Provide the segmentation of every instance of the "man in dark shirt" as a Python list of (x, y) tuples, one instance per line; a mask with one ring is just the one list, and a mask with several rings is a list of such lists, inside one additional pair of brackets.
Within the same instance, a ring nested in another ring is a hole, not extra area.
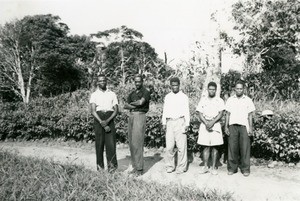
[(144, 144), (144, 138), (146, 127), (146, 114), (149, 110), (150, 94), (147, 89), (143, 87), (143, 77), (140, 75), (136, 75), (134, 80), (136, 89), (130, 93), (124, 107), (125, 109), (129, 109), (130, 111), (128, 122), (128, 137), (131, 156), (131, 161), (133, 169), (130, 173), (134, 174), (137, 176), (142, 175), (144, 166), (143, 152)]

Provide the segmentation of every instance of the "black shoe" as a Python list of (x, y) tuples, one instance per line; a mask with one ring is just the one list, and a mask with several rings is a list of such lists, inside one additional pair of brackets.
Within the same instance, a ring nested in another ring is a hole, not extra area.
[(250, 174), (250, 172), (245, 172), (242, 174), (246, 177), (248, 177)]
[(236, 171), (228, 171), (228, 175), (232, 175), (238, 172)]
[(141, 176), (143, 174), (143, 170), (139, 170), (134, 169), (128, 173), (136, 177)]
[(108, 172), (112, 174), (116, 172), (117, 170), (117, 168), (110, 168), (109, 167)]

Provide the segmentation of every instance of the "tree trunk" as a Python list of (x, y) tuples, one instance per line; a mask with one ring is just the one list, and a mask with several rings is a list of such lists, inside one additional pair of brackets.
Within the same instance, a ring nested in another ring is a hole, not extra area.
[(122, 84), (125, 85), (126, 79), (125, 64), (124, 52), (122, 46), (120, 52), (121, 50), (121, 64), (122, 78)]
[(17, 85), (20, 91), (21, 96), (24, 103), (27, 104), (26, 100), (26, 96), (25, 85), (22, 72), (21, 66), (21, 62), (19, 50), (18, 42), (16, 42), (15, 47), (15, 58), (16, 72), (18, 80)]
[(209, 82), (215, 82), (217, 85), (216, 97), (220, 97), (221, 88), (220, 83), (221, 76), (222, 58), (222, 49), (218, 47), (219, 48), (213, 48), (212, 54), (218, 56), (213, 56), (211, 60), (208, 61), (208, 66), (206, 72), (206, 78), (204, 83), (202, 92), (201, 97), (206, 97), (208, 96), (208, 92), (207, 87)]

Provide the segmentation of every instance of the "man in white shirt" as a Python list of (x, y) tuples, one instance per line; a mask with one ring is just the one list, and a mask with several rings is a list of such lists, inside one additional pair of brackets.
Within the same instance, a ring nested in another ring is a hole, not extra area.
[(208, 97), (204, 97), (200, 100), (196, 110), (199, 112), (199, 116), (201, 121), (201, 124), (199, 130), (199, 134), (197, 143), (205, 147), (203, 153), (204, 165), (200, 172), (203, 174), (209, 172), (208, 161), (210, 157), (210, 153), (212, 153), (212, 163), (211, 174), (217, 175), (216, 163), (218, 154), (217, 146), (222, 145), (223, 143), (223, 138), (220, 120), (222, 118), (224, 107), (225, 109), (224, 101), (220, 97), (216, 97), (216, 93), (217, 85), (215, 82), (210, 82), (208, 85)]
[(244, 176), (250, 176), (250, 140), (249, 136), (253, 135), (253, 112), (255, 111), (255, 107), (253, 102), (248, 96), (244, 95), (244, 89), (245, 83), (240, 80), (236, 82), (235, 89), (236, 94), (229, 98), (228, 99), (225, 106), (225, 110), (227, 111), (225, 127), (225, 131), (228, 136), (229, 134), (228, 143), (228, 163), (227, 167), (229, 176), (237, 172), (239, 166), (241, 171)]
[(178, 164), (176, 170), (176, 174), (181, 174), (187, 170), (187, 138), (186, 134), (188, 130), (190, 122), (189, 102), (188, 98), (180, 89), (180, 82), (179, 78), (175, 77), (170, 79), (170, 83), (172, 92), (166, 95), (164, 102), (162, 119), (163, 129), (166, 130), (166, 145), (167, 153), (166, 160), (167, 172), (170, 173), (175, 170), (175, 152), (174, 148), (176, 143), (178, 150)]
[(110, 90), (106, 88), (107, 82), (105, 75), (99, 75), (97, 85), (97, 90), (91, 94), (90, 101), (91, 108), (91, 112), (94, 118), (95, 139), (96, 157), (97, 171), (101, 168), (104, 169), (104, 163), (103, 159), (104, 145), (106, 150), (107, 166), (109, 172), (116, 170), (118, 165), (117, 163), (116, 150), (116, 131), (115, 127), (114, 120), (118, 112), (118, 102), (116, 94)]

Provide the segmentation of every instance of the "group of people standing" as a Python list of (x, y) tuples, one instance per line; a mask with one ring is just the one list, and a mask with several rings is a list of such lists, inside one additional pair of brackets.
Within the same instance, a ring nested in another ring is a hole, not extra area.
[[(240, 170), (244, 176), (249, 176), (250, 172), (250, 137), (253, 132), (253, 128), (252, 117), (255, 107), (251, 99), (244, 94), (245, 83), (241, 80), (236, 82), (235, 89), (235, 95), (229, 97), (225, 104), (222, 98), (216, 96), (217, 86), (215, 82), (210, 82), (207, 87), (208, 89), (208, 94), (200, 100), (196, 109), (198, 113), (201, 122), (199, 130), (199, 134), (197, 143), (205, 147), (202, 154), (204, 165), (200, 171), (201, 175), (209, 172), (214, 175), (218, 174), (216, 164), (218, 156), (218, 146), (223, 145), (223, 138), (222, 127), (220, 123), (221, 118), (226, 115), (225, 128), (225, 132), (228, 136), (228, 161), (227, 163), (228, 175), (232, 175)], [(163, 128), (166, 132), (166, 155), (165, 160), (167, 173), (171, 173), (175, 171), (178, 175), (187, 171), (188, 162), (187, 155), (187, 138), (190, 122), (189, 100), (187, 95), (180, 90), (180, 78), (174, 77), (170, 79), (171, 92), (166, 95), (164, 99), (162, 122)], [(105, 146), (108, 171), (115, 171), (118, 166), (116, 152), (116, 131), (114, 123), (114, 119), (118, 113), (118, 100), (116, 94), (107, 88), (107, 80), (104, 74), (98, 77), (97, 90), (91, 96), (90, 100), (91, 110), (95, 120), (94, 122), (97, 169), (104, 168), (104, 163), (103, 154)], [(139, 74), (134, 77), (135, 89), (128, 96), (124, 109), (129, 110), (128, 127), (128, 137), (131, 159), (132, 171), (129, 173), (138, 176), (143, 174), (144, 165), (143, 152), (146, 127), (146, 114), (149, 110), (150, 97), (150, 93), (143, 85), (143, 77)], [(177, 147), (177, 168), (175, 165), (175, 157), (176, 153), (175, 146)], [(211, 156), (212, 161), (210, 168), (208, 160)]]

